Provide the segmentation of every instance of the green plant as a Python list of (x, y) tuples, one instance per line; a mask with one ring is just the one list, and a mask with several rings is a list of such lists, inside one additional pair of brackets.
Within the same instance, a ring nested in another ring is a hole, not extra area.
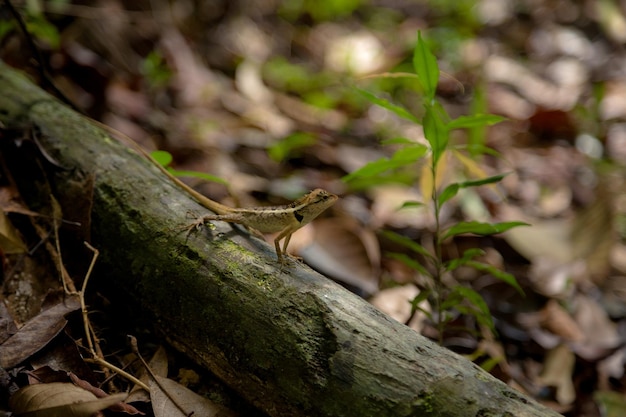
[(149, 84), (151, 88), (157, 89), (165, 87), (172, 77), (172, 72), (167, 65), (163, 56), (157, 51), (153, 50), (145, 57), (141, 64), (141, 70)]
[[(29, 36), (47, 45), (48, 48), (54, 50), (58, 49), (60, 45), (60, 35), (58, 30), (44, 13), (43, 1), (35, 0), (25, 2), (22, 8), (18, 23), (15, 19), (4, 21), (0, 21), (0, 41), (18, 27), (23, 25), (23, 29), (27, 32)], [(57, 11), (62, 10), (66, 3), (64, 0), (51, 1), (49, 5), (50, 9)], [(12, 5), (8, 5), (10, 9), (15, 13), (14, 17), (18, 17), (17, 12)]]
[(296, 154), (301, 150), (316, 143), (316, 139), (314, 135), (303, 132), (297, 132), (282, 139), (271, 145), (268, 149), (268, 153), (271, 159), (277, 162), (281, 162), (291, 155)]
[(192, 177), (200, 179), (207, 181), (214, 182), (221, 184), (227, 185), (227, 182), (223, 179), (219, 177), (209, 174), (201, 172), (195, 171), (180, 170), (176, 170), (170, 167), (171, 162), (172, 163), (173, 159), (172, 155), (168, 151), (157, 150), (150, 153), (151, 158), (162, 166), (166, 168), (171, 174), (177, 177)]
[(322, 21), (341, 18), (348, 16), (361, 6), (363, 0), (285, 0), (280, 3), (279, 10), (279, 14), (283, 17), (289, 20), (295, 20), (303, 15), (309, 15), (316, 21)]
[[(434, 219), (433, 242), (427, 247), (409, 238), (390, 231), (384, 232), (384, 236), (404, 248), (414, 256), (403, 253), (388, 253), (389, 257), (396, 259), (426, 277), (430, 283), (412, 302), (413, 310), (422, 310), (436, 325), (441, 344), (445, 328), (450, 324), (453, 311), (474, 317), (477, 323), (495, 331), (490, 312), (481, 295), (469, 287), (458, 283), (446, 285), (443, 278), (463, 266), (487, 273), (507, 283), (523, 293), (515, 278), (510, 274), (477, 259), (485, 252), (477, 247), (466, 250), (458, 257), (444, 260), (443, 245), (446, 240), (462, 234), (471, 234), (485, 236), (504, 232), (512, 228), (527, 224), (519, 221), (495, 223), (475, 221), (463, 221), (450, 225), (442, 225), (441, 220), (441, 210), (460, 190), (498, 183), (506, 174), (487, 176), (476, 162), (464, 153), (475, 156), (494, 152), (475, 139), (465, 145), (453, 145), (449, 139), (452, 130), (463, 129), (476, 130), (503, 121), (502, 117), (489, 114), (475, 114), (451, 119), (435, 96), (439, 77), (439, 68), (435, 57), (418, 32), (418, 41), (413, 54), (413, 65), (415, 74), (391, 74), (395, 77), (411, 77), (417, 80), (423, 99), (423, 112), (420, 119), (405, 108), (366, 91), (361, 92), (370, 101), (409, 121), (422, 125), (426, 144), (401, 138), (385, 142), (400, 147), (389, 157), (374, 161), (347, 175), (344, 180), (353, 184), (379, 184), (391, 181), (406, 183), (410, 179), (419, 184), (423, 201), (408, 201), (402, 206), (431, 206)], [(468, 171), (479, 175), (474, 179), (444, 183), (443, 174), (446, 167), (444, 161), (451, 158), (458, 160)], [(422, 169), (419, 182), (415, 181), (416, 162), (423, 159), (427, 161)], [(423, 310), (418, 305), (428, 298), (431, 302), (433, 311)]]

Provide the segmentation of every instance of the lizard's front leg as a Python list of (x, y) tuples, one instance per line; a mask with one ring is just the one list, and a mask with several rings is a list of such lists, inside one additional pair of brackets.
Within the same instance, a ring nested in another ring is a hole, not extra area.
[[(283, 255), (288, 256), (287, 249), (291, 236), (298, 228), (290, 225), (281, 231), (281, 232), (274, 240), (277, 255), (279, 263), (283, 263)], [(281, 251), (280, 242), (284, 237), (285, 241)]]

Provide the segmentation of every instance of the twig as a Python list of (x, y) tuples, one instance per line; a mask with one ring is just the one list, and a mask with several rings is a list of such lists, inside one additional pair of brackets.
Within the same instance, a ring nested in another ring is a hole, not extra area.
[(106, 369), (110, 370), (116, 373), (132, 382), (148, 392), (150, 392), (149, 387), (137, 378), (120, 368), (108, 362), (104, 359), (99, 347), (98, 340), (88, 318), (88, 312), (84, 298), (88, 282), (99, 254), (98, 250), (87, 242), (84, 242), (85, 246), (91, 250), (94, 254), (83, 282), (81, 290), (78, 294), (80, 301), (84, 327), (88, 348), (92, 356), (92, 359), (85, 359), (86, 362), (95, 363)]
[(143, 358), (139, 351), (137, 343), (137, 339), (133, 336), (129, 335), (131, 346), (133, 351), (137, 356), (140, 360), (151, 377), (157, 385), (172, 402), (182, 413), (188, 417), (192, 416), (196, 411), (187, 412), (183, 405), (179, 404), (175, 398), (171, 395), (165, 387), (163, 387), (156, 377), (152, 370), (148, 364)]
[(132, 382), (148, 392), (150, 392), (150, 388), (144, 383), (134, 376), (130, 374), (124, 370), (114, 365), (99, 357), (95, 356), (96, 357), (83, 359), (89, 363), (94, 363), (107, 368), (111, 370)]

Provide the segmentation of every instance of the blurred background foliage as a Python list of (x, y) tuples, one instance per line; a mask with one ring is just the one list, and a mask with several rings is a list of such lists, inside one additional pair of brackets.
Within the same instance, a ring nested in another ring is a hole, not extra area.
[[(492, 373), (570, 416), (610, 415), (602, 407), (623, 408), (626, 325), (626, 202), (623, 197), (626, 147), (626, 4), (616, 0), (295, 0), (225, 1), (17, 0), (13, 2), (43, 58), (38, 57), (4, 3), (0, 9), (0, 58), (43, 82), (42, 64), (55, 85), (85, 113), (131, 136), (148, 149), (169, 151), (178, 170), (208, 172), (228, 181), (228, 192), (221, 183), (190, 183), (214, 198), (243, 205), (280, 204), (318, 186), (342, 195), (340, 203), (310, 229), (313, 236), (291, 244), (308, 263), (428, 337), (438, 338), (432, 324), (408, 302), (417, 299), (424, 278), (385, 253), (402, 253), (403, 247), (377, 231), (385, 228), (427, 246), (434, 227), (429, 207), (403, 203), (423, 200), (425, 160), (418, 160), (414, 169), (400, 170), (387, 177), (347, 184), (340, 179), (369, 162), (390, 157), (406, 142), (425, 144), (422, 127), (372, 102), (359, 90), (366, 90), (381, 101), (403, 105), (419, 120), (423, 116), (422, 89), (416, 79), (409, 77), (417, 30), (422, 32), (442, 69), (436, 97), (451, 117), (494, 112), (507, 120), (492, 127), (478, 126), (453, 133), (451, 143), (465, 147), (471, 158), (441, 160), (441, 179), (450, 182), (467, 180), (479, 172), (489, 175), (510, 172), (496, 188), (460, 191), (441, 214), (445, 224), (474, 219), (497, 221), (520, 219), (534, 226), (510, 231), (502, 237), (456, 236), (444, 245), (444, 257), (453, 258), (476, 245), (486, 251), (481, 261), (514, 274), (526, 294), (525, 299), (490, 276), (459, 268), (449, 279), (480, 292), (493, 315), (498, 338), (489, 338), (472, 318), (459, 313), (451, 323), (461, 330), (447, 332), (443, 345), (486, 365)], [(484, 145), (496, 150), (485, 155)]]

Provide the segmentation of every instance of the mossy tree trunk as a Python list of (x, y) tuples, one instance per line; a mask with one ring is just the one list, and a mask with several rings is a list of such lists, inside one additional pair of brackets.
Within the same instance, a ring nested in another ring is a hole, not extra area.
[[(0, 62), (0, 122), (9, 129), (38, 129), (40, 146), (64, 168), (49, 177), (57, 191), (67, 189), (79, 174), (93, 179), (92, 242), (101, 252), (98, 274), (106, 274), (117, 289), (127, 292), (175, 347), (215, 374), (233, 389), (271, 416), (532, 416), (554, 416), (558, 415), (514, 390), (454, 353), (438, 346), (385, 315), (326, 278), (295, 262), (281, 268), (271, 247), (237, 228), (218, 223), (215, 229), (198, 232), (188, 237), (178, 229), (190, 223), (188, 212), (201, 213), (205, 210), (148, 162), (39, 89), (19, 73)], [(64, 198), (65, 213), (70, 213), (72, 202)]]

